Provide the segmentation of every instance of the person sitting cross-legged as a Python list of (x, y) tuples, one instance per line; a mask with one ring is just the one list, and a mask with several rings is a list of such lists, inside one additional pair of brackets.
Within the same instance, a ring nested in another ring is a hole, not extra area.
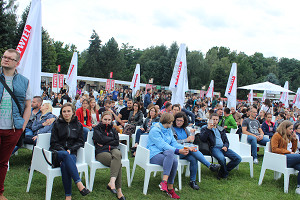
[[(233, 150), (229, 149), (229, 143), (228, 139), (226, 135), (226, 130), (218, 125), (219, 118), (218, 114), (214, 113), (210, 115), (210, 119), (208, 125), (203, 127), (201, 130), (200, 135), (200, 139), (204, 142), (208, 142), (210, 146), (212, 156), (216, 158), (221, 166), (221, 167), (218, 174), (218, 179), (224, 178), (228, 178), (227, 177), (230, 171), (236, 167), (241, 161), (241, 157), (236, 153)], [(226, 161), (225, 157), (229, 157), (230, 161), (226, 166)]]

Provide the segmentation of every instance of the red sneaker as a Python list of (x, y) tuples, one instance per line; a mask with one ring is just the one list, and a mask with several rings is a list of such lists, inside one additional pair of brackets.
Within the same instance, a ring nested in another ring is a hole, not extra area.
[(174, 199), (181, 199), (179, 198), (181, 197), (176, 194), (174, 189), (170, 190), (167, 191), (169, 192), (167, 192), (170, 197)]
[(167, 181), (162, 181), (159, 185), (160, 190), (166, 192), (168, 192), (167, 183)]

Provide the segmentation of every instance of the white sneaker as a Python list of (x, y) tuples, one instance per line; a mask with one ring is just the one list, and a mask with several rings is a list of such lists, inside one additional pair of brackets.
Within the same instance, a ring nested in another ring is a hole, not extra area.
[(259, 163), (258, 159), (254, 159), (253, 162), (254, 164), (258, 164)]
[(300, 194), (300, 187), (297, 187), (295, 191), (296, 194)]

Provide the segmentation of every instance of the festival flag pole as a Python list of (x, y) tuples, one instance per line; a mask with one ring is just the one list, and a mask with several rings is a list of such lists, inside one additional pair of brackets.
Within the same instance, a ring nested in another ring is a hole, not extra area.
[(209, 98), (211, 98), (211, 100), (214, 96), (214, 80), (211, 80), (209, 87), (206, 93), (206, 97)]
[(172, 96), (171, 103), (174, 104), (180, 104), (183, 108), (185, 97), (185, 92), (188, 91), (188, 80), (187, 71), (186, 52), (186, 46), (185, 44), (181, 44), (179, 50), (175, 64), (173, 72), (170, 83), (169, 88), (172, 92)]
[(235, 63), (233, 63), (232, 66), (226, 88), (225, 95), (228, 99), (227, 107), (229, 108), (233, 107), (236, 108), (237, 90), (237, 64)]
[(251, 89), (249, 94), (248, 95), (248, 102), (251, 104), (249, 105), (253, 105), (253, 89)]
[(134, 97), (136, 93), (137, 90), (140, 90), (140, 64), (137, 64), (135, 70), (134, 74), (133, 75), (130, 87), (132, 90), (132, 96)]
[(72, 58), (68, 71), (66, 81), (67, 86), (68, 84), (69, 89), (69, 93), (68, 93), (71, 98), (74, 99), (76, 95), (77, 83), (77, 78), (78, 60), (78, 56), (77, 52), (74, 52)]
[(294, 103), (294, 107), (295, 105), (299, 110), (300, 108), (300, 88), (298, 88), (298, 89), (293, 102)]
[(31, 5), (27, 19), (24, 28), (23, 33), (16, 49), (21, 55), (20, 59), (20, 63), (17, 69), (18, 73), (22, 74), (24, 76), (29, 79), (29, 83), (31, 91), (31, 95), (36, 96), (40, 96), (41, 89), (40, 84), (41, 86), (41, 67), (42, 47), (41, 38), (42, 34), (41, 15), (41, 0), (32, 0)]

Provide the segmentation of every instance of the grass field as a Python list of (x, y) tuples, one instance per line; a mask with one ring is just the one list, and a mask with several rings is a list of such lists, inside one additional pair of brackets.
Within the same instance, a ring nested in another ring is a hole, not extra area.
[[(240, 164), (239, 170), (233, 170), (230, 174), (228, 180), (217, 180), (215, 175), (202, 165), (202, 178), (199, 184), (201, 190), (195, 191), (188, 186), (189, 178), (183, 176), (183, 186), (182, 190), (177, 192), (182, 199), (192, 200), (195, 199), (257, 199), (267, 200), (268, 199), (300, 199), (299, 195), (295, 194), (296, 182), (296, 176), (290, 176), (289, 193), (285, 194), (283, 191), (283, 176), (277, 182), (273, 178), (273, 171), (267, 170), (262, 186), (258, 186), (258, 182), (262, 160), (261, 150), (259, 153), (259, 165), (254, 165), (254, 178), (250, 178), (249, 167), (247, 163)], [(10, 170), (7, 174), (5, 184), (5, 191), (4, 195), (10, 200), (40, 200), (45, 199), (46, 177), (38, 172), (34, 172), (31, 188), (28, 194), (26, 188), (29, 174), (28, 169), (31, 158), (31, 151), (26, 149), (20, 149), (18, 156), (13, 156), (10, 160)], [(150, 200), (171, 199), (157, 188), (161, 180), (159, 174), (155, 177), (151, 176), (147, 195), (142, 194), (144, 175), (144, 170), (138, 167), (137, 168), (134, 179), (130, 188), (127, 187), (125, 168), (123, 168), (123, 185), (122, 189), (125, 196), (128, 200), (132, 199), (136, 200), (145, 199)], [(89, 200), (96, 199), (103, 200), (118, 199), (106, 189), (109, 178), (109, 169), (98, 169), (96, 174), (93, 192), (86, 197), (82, 197), (73, 183), (73, 199), (84, 199)], [(57, 200), (64, 199), (64, 192), (61, 177), (57, 177), (54, 181), (52, 193), (52, 199)], [(134, 159), (130, 157), (131, 166), (133, 165)], [(176, 177), (175, 184), (175, 188), (179, 185)]]

